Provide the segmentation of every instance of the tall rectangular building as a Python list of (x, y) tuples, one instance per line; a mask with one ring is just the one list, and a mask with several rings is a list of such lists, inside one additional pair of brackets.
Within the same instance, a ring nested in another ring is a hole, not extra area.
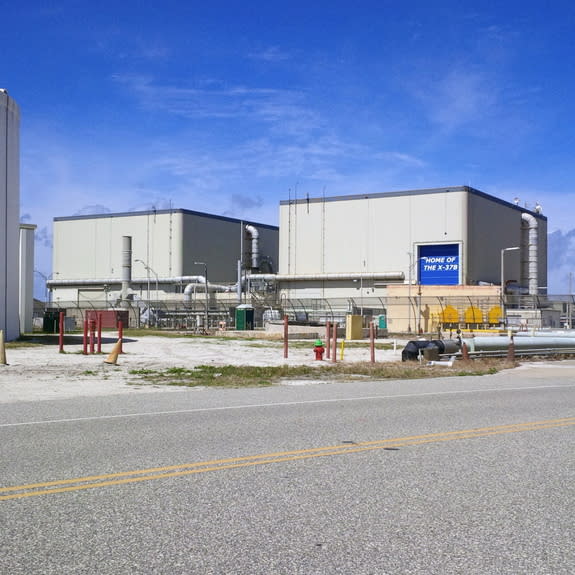
[(8, 94), (6, 90), (0, 88), (0, 327), (4, 332), (6, 339), (13, 339), (19, 336), (19, 199), (19, 124), (20, 118), (18, 105)]

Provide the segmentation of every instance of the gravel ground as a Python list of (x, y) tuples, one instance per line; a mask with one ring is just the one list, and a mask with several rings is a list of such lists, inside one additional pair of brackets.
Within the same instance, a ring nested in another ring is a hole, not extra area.
[[(190, 368), (200, 365), (250, 365), (255, 366), (292, 365), (320, 365), (314, 358), (313, 340), (305, 342), (305, 347), (290, 347), (288, 357), (284, 359), (283, 342), (277, 341), (245, 339), (173, 338), (153, 336), (146, 336), (127, 340), (123, 344), (123, 354), (119, 355), (115, 366), (105, 363), (114, 346), (113, 339), (102, 345), (102, 354), (82, 355), (82, 344), (65, 346), (65, 353), (59, 353), (57, 346), (39, 345), (6, 349), (7, 365), (0, 365), (0, 403), (54, 399), (62, 399), (71, 397), (150, 392), (177, 388), (153, 385), (132, 385), (138, 379), (129, 371), (142, 369), (161, 370), (172, 367)], [(368, 341), (363, 348), (344, 349), (344, 362), (369, 361), (370, 357)], [(376, 350), (376, 361), (400, 361), (404, 342), (398, 342), (396, 350)], [(341, 349), (338, 344), (338, 361), (341, 356)], [(387, 342), (391, 340), (378, 340), (378, 343)]]

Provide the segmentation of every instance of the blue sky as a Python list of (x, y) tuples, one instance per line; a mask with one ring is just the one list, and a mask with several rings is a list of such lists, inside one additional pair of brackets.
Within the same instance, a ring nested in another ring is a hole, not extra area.
[(464, 0), (402, 3), (383, 0), (312, 2), (239, 1), (87, 2), (73, 1), (1, 3), (0, 40), (3, 52), (0, 82), (21, 107), (21, 219), (38, 225), (36, 269), (49, 276), (52, 217), (86, 213), (177, 207), (277, 224), (280, 200), (294, 197), (364, 193), (467, 184), (508, 201), (516, 197), (529, 208), (539, 202), (550, 221), (550, 291), (567, 293), (569, 271), (575, 271), (575, 240), (573, 172), (575, 79), (575, 4), (566, 1), (479, 3)]

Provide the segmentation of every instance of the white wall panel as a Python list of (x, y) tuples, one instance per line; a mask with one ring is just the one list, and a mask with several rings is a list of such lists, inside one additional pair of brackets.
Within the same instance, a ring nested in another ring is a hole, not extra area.
[(19, 199), (19, 123), (20, 119), (18, 106), (12, 98), (4, 91), (0, 91), (0, 329), (4, 330), (6, 339), (15, 339), (19, 334)]

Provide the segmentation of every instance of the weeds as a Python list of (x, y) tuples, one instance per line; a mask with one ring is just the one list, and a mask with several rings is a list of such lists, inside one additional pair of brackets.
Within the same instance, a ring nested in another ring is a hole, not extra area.
[(129, 373), (150, 384), (179, 386), (234, 387), (255, 387), (268, 386), (290, 379), (307, 379), (317, 381), (347, 381), (359, 378), (367, 380), (400, 379), (416, 379), (451, 376), (482, 375), (492, 374), (507, 366), (504, 361), (492, 360), (478, 360), (470, 367), (462, 370), (460, 365), (454, 368), (430, 367), (418, 364), (394, 363), (352, 363), (324, 364), (320, 366), (240, 366), (226, 365), (222, 366), (202, 365), (192, 368), (174, 367), (159, 371), (146, 369), (132, 370)]

